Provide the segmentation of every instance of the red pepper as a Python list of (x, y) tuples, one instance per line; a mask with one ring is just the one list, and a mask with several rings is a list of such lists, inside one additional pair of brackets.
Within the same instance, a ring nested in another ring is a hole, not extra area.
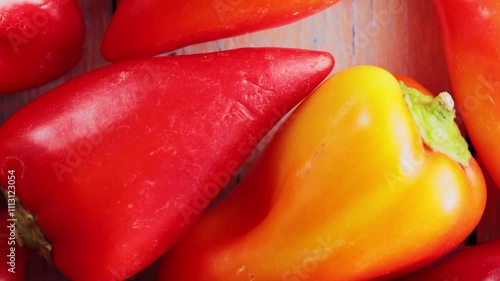
[(9, 0), (0, 2), (0, 93), (8, 93), (37, 87), (54, 80), (68, 71), (76, 65), (82, 57), (85, 34), (85, 28), (82, 13), (77, 3), (73, 0)]
[(332, 71), (333, 59), (329, 53), (292, 49), (268, 48), (247, 48), (214, 53), (144, 59), (115, 64), (83, 75), (43, 95), (12, 116), (0, 129), (0, 183), (6, 186), (7, 174), (13, 171), (17, 178), (16, 194), (24, 208), (35, 216), (40, 232), (33, 236), (21, 226), (36, 230), (36, 225), (19, 220), (20, 237), (50, 260), (69, 278), (76, 281), (123, 280), (143, 269), (163, 254), (186, 232), (246, 158), (258, 142), (280, 118), (317, 86)]
[(500, 133), (500, 66), (498, 62), (500, 58), (500, 6), (498, 0), (432, 0), (437, 11), (440, 20), (449, 73), (453, 89), (452, 93), (457, 105), (457, 109), (462, 117), (469, 136), (477, 154), (482, 160), (487, 170), (497, 185), (500, 185), (500, 145), (498, 145), (498, 137)]
[(102, 43), (102, 53), (105, 58), (112, 62), (135, 58), (153, 56), (197, 43), (206, 42), (279, 26), (297, 21), (327, 8), (338, 2), (340, 0), (302, 0), (286, 1), (276, 0), (272, 1), (264, 0), (245, 1), (241, 0), (160, 0), (122, 0), (119, 5), (111, 21)]
[(426, 267), (404, 277), (399, 279), (401, 281), (441, 281), (446, 280), (453, 281), (457, 280), (464, 281), (477, 281), (500, 280), (500, 239), (494, 239), (478, 245), (462, 247), (436, 262)]

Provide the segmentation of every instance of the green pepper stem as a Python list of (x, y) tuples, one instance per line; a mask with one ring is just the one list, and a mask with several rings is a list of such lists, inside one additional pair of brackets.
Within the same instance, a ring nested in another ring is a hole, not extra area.
[(418, 129), (423, 141), (430, 149), (444, 153), (465, 167), (468, 167), (469, 161), (472, 156), (468, 148), (468, 144), (461, 134), (459, 129), (455, 121), (455, 115), (454, 102), (450, 94), (446, 92), (442, 92), (435, 98), (425, 95), (416, 89), (407, 87), (401, 80), (400, 84), (403, 94), (403, 98)]
[[(14, 215), (16, 231), (16, 238), (20, 246), (29, 248), (33, 249), (48, 262), (52, 265), (52, 246), (46, 239), (43, 233), (37, 224), (34, 216), (23, 207), (18, 197), (15, 197), (15, 211)], [(8, 198), (8, 194), (1, 184), (0, 188), (5, 198)]]

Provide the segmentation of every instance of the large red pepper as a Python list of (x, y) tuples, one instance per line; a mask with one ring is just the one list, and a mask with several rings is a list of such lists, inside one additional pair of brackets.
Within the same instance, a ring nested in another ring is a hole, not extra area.
[(498, 186), (500, 186), (500, 146), (497, 141), (500, 134), (500, 63), (500, 6), (497, 0), (479, 0), (475, 1), (463, 0), (432, 0), (437, 11), (440, 20), (449, 73), (453, 89), (452, 93), (457, 105), (457, 109), (461, 115), (468, 133), (476, 152), (482, 160), (486, 168)]
[[(16, 113), (0, 127), (0, 183), (6, 186), (9, 173), (16, 176), (16, 194), (24, 208), (36, 217), (36, 224), (20, 219), (16, 225), (25, 244), (31, 244), (73, 281), (97, 281), (122, 280), (145, 268), (172, 246), (198, 218), (259, 141), (281, 117), (317, 86), (333, 68), (333, 59), (329, 53), (292, 49), (268, 48), (246, 48), (214, 53), (167, 57), (131, 61), (113, 65), (82, 75), (43, 95)], [(32, 234), (37, 227), (42, 231)]]
[(102, 52), (104, 57), (111, 61), (120, 61), (133, 58), (153, 56), (185, 46), (243, 34), (287, 24), (304, 18), (325, 9), (338, 2), (340, 0), (299, 0), (289, 1), (275, 0), (271, 1), (263, 0), (244, 1), (240, 0), (153, 0), (146, 1), (140, 0), (122, 0), (111, 21), (102, 43)]
[(82, 12), (75, 0), (9, 0), (0, 2), (0, 93), (8, 93), (33, 88), (52, 81), (71, 69), (80, 61), (83, 53), (83, 46), (85, 35), (85, 29)]
[(480, 168), (467, 150), (467, 145), (454, 121), (454, 110), (447, 94), (443, 93), (434, 99), (398, 82), (390, 73), (375, 67), (361, 66), (344, 70), (330, 77), (293, 112), (287, 122), (265, 149), (241, 183), (225, 198), (206, 212), (190, 233), (161, 260), (159, 281), (281, 280), (286, 281), (313, 280), (317, 281), (350, 280), (369, 280), (402, 274), (439, 258), (460, 244), (476, 226), (485, 207), (485, 184)]
[(477, 245), (464, 247), (459, 249), (436, 262), (428, 266), (397, 280), (399, 281), (442, 281), (446, 280), (451, 281), (479, 281), (500, 280), (500, 239), (496, 239)]

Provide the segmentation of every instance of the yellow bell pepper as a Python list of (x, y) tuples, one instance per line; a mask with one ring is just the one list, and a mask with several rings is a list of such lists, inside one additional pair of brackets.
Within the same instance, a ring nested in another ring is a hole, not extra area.
[(306, 100), (296, 110), (268, 146), (238, 187), (206, 213), (195, 227), (161, 262), (160, 281), (203, 281), (238, 280), (242, 281), (363, 280), (392, 277), (421, 266), (439, 258), (460, 244), (471, 232), (479, 221), (485, 206), (485, 183), (480, 169), (468, 150), (467, 145), (454, 121), (455, 113), (450, 95), (442, 92), (437, 98), (430, 97), (397, 81), (391, 73), (375, 66), (358, 66), (339, 72), (327, 80)]

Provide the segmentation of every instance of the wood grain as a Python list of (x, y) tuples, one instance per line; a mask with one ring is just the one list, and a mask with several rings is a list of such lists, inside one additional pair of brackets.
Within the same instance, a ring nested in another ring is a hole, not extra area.
[[(226, 39), (191, 46), (177, 50), (175, 53), (179, 55), (222, 50), (250, 46), (254, 47), (267, 46), (300, 48), (321, 50), (330, 52), (335, 56), (336, 62), (334, 73), (351, 66), (365, 64), (381, 66), (392, 72), (412, 76), (434, 92), (450, 89), (437, 20), (430, 0), (342, 0), (341, 2), (322, 12), (298, 22), (285, 26)], [(112, 15), (112, 0), (78, 0), (84, 13), (87, 30), (84, 58), (74, 69), (59, 79), (39, 88), (7, 95), (0, 95), (0, 124), (27, 103), (51, 89), (78, 75), (108, 64), (100, 54), (100, 43), (106, 27)], [(496, 208), (490, 207), (482, 224), (481, 233), (483, 240), (496, 235), (500, 230), (491, 221), (498, 221)], [(48, 280), (65, 280), (52, 272)], [(33, 266), (47, 268), (35, 262)], [(31, 276), (32, 280), (41, 280)], [(143, 280), (149, 280), (150, 275)]]

